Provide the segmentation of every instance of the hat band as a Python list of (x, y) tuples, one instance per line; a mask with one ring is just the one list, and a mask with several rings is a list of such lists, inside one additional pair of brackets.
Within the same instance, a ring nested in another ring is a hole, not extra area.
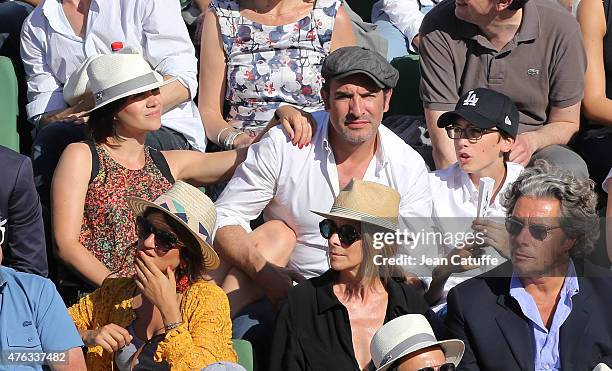
[(150, 72), (150, 73), (143, 75), (137, 77), (123, 82), (119, 84), (113, 86), (99, 91), (95, 94), (95, 101), (97, 106), (101, 102), (126, 93), (135, 90), (144, 86), (150, 85), (159, 82), (156, 77), (155, 72)]
[(386, 363), (399, 355), (408, 348), (413, 345), (424, 342), (437, 342), (437, 339), (433, 335), (426, 333), (422, 333), (410, 337), (404, 340), (394, 347), (382, 358), (381, 365)]

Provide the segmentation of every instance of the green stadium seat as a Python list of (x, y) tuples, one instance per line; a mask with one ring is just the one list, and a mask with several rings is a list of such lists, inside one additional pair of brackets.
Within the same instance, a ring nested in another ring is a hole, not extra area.
[(242, 366), (248, 371), (254, 371), (254, 366), (253, 351), (251, 343), (249, 341), (241, 339), (233, 339), (233, 347), (238, 357), (238, 363)]
[(391, 63), (399, 72), (399, 80), (397, 85), (393, 92), (390, 104), (390, 108), (387, 115), (394, 115), (398, 114), (405, 115), (418, 116), (423, 115), (423, 108), (419, 93), (420, 78), (419, 55), (408, 55), (403, 57), (395, 58)]
[(0, 140), (0, 144), (19, 152), (19, 137), (17, 131), (18, 101), (18, 91), (17, 80), (14, 68), (10, 59), (0, 55)]

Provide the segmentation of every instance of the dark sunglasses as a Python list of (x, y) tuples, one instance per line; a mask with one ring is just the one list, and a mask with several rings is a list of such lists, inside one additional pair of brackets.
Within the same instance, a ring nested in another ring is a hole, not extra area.
[(321, 234), (325, 239), (329, 239), (335, 233), (337, 233), (341, 243), (345, 245), (350, 245), (356, 241), (361, 238), (361, 234), (359, 230), (354, 226), (349, 224), (338, 226), (333, 220), (329, 219), (323, 219), (319, 224), (319, 229)]
[[(532, 237), (540, 241), (544, 241), (548, 236), (550, 231), (555, 229), (562, 228), (559, 226), (549, 226), (542, 224), (529, 224), (528, 229)], [(515, 217), (511, 216), (506, 218), (505, 223), (505, 227), (507, 231), (510, 235), (515, 236), (519, 235), (525, 226), (525, 223)]]
[(452, 139), (459, 139), (464, 138), (470, 140), (477, 140), (481, 138), (484, 134), (494, 132), (498, 132), (498, 130), (488, 129), (483, 129), (475, 127), (471, 127), (463, 128), (459, 126), (451, 125), (445, 128), (447, 132), (448, 137)]
[(455, 365), (452, 363), (446, 363), (439, 366), (431, 367), (426, 367), (418, 369), (417, 371), (455, 371), (456, 369)]
[(155, 248), (157, 252), (162, 253), (166, 253), (171, 250), (177, 247), (178, 242), (178, 237), (172, 233), (162, 230), (158, 229), (151, 224), (147, 219), (139, 215), (136, 219), (136, 231), (139, 239), (145, 240), (147, 238), (153, 233), (155, 240)]

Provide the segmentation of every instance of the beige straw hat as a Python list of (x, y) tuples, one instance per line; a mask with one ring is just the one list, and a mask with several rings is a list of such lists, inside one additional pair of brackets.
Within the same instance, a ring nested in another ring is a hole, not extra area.
[(436, 345), (440, 346), (445, 354), (446, 362), (453, 363), (456, 367), (462, 358), (465, 348), (464, 343), (460, 340), (455, 339), (440, 341), (437, 340), (429, 323), (423, 315), (419, 314), (407, 314), (396, 318), (383, 325), (375, 334), (371, 340), (370, 349), (372, 359), (377, 371), (382, 371), (386, 370), (395, 362), (401, 358), (411, 353)]
[(110, 54), (94, 55), (85, 60), (82, 64), (69, 78), (64, 87), (64, 99), (73, 106), (86, 93), (90, 92), (94, 96), (95, 106), (89, 112), (122, 98), (155, 89), (173, 82), (176, 78), (165, 80), (158, 72), (154, 71), (147, 61), (134, 49), (127, 47), (120, 51)]
[(396, 230), (398, 227), (398, 222), (400, 199), (400, 194), (393, 189), (387, 186), (373, 182), (352, 179), (340, 193), (336, 198), (329, 212), (325, 212), (310, 210), (314, 213), (324, 217), (324, 218), (335, 217), (359, 221), (379, 226), (391, 230)]
[(204, 261), (205, 268), (210, 270), (215, 269), (219, 266), (219, 258), (212, 246), (212, 235), (216, 219), (216, 210), (214, 205), (210, 199), (202, 192), (196, 188), (182, 181), (176, 181), (171, 189), (160, 196), (152, 202), (138, 197), (128, 197), (127, 201), (137, 216), (142, 215), (147, 208), (151, 207), (160, 210), (168, 215), (185, 227), (189, 230), (199, 243)]

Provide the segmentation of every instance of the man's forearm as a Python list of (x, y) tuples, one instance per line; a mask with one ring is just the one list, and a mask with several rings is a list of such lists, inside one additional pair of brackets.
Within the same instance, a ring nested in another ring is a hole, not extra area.
[(575, 134), (577, 133), (579, 125), (571, 122), (552, 122), (543, 126), (539, 129), (529, 133), (535, 141), (536, 147), (536, 151), (548, 146), (556, 144), (566, 145)]
[[(160, 89), (162, 99), (163, 113), (167, 112), (171, 110), (180, 104), (190, 99), (189, 90), (179, 81), (177, 80), (169, 84), (162, 86)], [(165, 79), (173, 78), (170, 76), (164, 76), (164, 80)]]
[(261, 271), (267, 262), (252, 244), (248, 234), (241, 226), (234, 225), (222, 227), (218, 230), (215, 237), (214, 245), (221, 258), (225, 260), (231, 265), (238, 268), (254, 280), (256, 281), (257, 272)]
[(456, 156), (453, 143), (443, 128), (438, 128), (437, 123), (438, 119), (445, 111), (435, 111), (427, 109), (424, 110), (428, 132), (432, 142), (432, 153), (436, 167), (436, 169), (443, 169), (456, 162)]

